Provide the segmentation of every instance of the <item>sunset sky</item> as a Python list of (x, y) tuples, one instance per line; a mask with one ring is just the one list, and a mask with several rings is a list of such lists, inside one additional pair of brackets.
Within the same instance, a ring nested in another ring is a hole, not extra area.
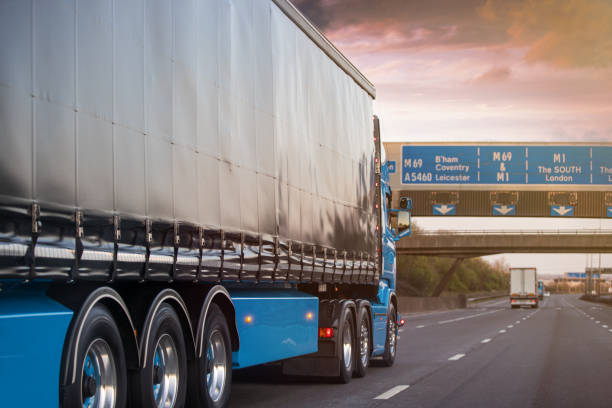
[(385, 141), (612, 141), (612, 0), (308, 0), (294, 0), (295, 5), (375, 84), (377, 91), (375, 110), (382, 120)]
[[(376, 85), (375, 113), (381, 117), (383, 141), (498, 142), (612, 142), (612, 0), (293, 0), (294, 4)], [(502, 219), (443, 219), (435, 217), (416, 220), (424, 228), (491, 229), (612, 229), (612, 220)], [(502, 255), (513, 266), (537, 266), (541, 273), (556, 273), (583, 271), (586, 264), (598, 266), (600, 257), (581, 254), (550, 254), (546, 255)], [(612, 255), (603, 255), (602, 266), (612, 266)]]

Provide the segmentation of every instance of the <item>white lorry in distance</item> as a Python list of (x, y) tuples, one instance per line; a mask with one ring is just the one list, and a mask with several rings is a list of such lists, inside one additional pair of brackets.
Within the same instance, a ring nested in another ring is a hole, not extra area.
[(510, 268), (510, 303), (512, 308), (515, 308), (523, 306), (530, 306), (536, 308), (538, 307), (538, 290), (537, 286), (538, 284), (536, 268), (531, 267), (529, 268)]

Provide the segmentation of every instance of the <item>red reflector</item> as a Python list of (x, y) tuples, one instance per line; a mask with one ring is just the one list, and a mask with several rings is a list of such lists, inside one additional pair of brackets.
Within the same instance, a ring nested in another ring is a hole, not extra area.
[(400, 319), (399, 324), (400, 328), (401, 327), (405, 325), (405, 321), (404, 319)]
[(319, 328), (319, 337), (322, 338), (332, 338), (334, 335), (334, 329), (332, 328)]

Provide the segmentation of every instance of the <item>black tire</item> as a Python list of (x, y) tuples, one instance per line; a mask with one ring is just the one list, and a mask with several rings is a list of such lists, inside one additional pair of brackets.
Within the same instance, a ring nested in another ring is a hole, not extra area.
[(515, 305), (511, 305), (511, 309), (515, 309), (519, 307), (520, 306)]
[(371, 344), (370, 340), (371, 336), (371, 328), (369, 312), (367, 308), (361, 307), (358, 314), (358, 322), (356, 334), (355, 336), (357, 345), (355, 355), (355, 370), (354, 375), (359, 378), (364, 377), (367, 373), (371, 352)]
[(343, 312), (339, 329), (337, 346), (340, 372), (337, 378), (338, 382), (345, 384), (351, 381), (355, 364), (355, 343), (355, 327), (353, 313), (347, 306)]
[[(202, 356), (196, 358), (190, 366), (189, 379), (189, 406), (194, 407), (200, 407), (219, 408), (228, 406), (230, 397), (232, 377), (232, 355), (230, 335), (228, 325), (224, 315), (220, 308), (215, 304), (211, 304), (208, 311), (204, 331)], [(225, 374), (223, 384), (220, 390), (218, 397), (213, 398), (208, 391), (207, 380), (207, 373), (210, 373), (212, 363), (209, 358), (209, 344), (212, 340), (216, 344), (222, 341), (225, 352)]]
[[(95, 374), (100, 372), (110, 373), (114, 371), (114, 382), (115, 407), (122, 408), (126, 406), (127, 386), (127, 379), (125, 355), (120, 332), (109, 310), (103, 304), (97, 304), (92, 308), (84, 322), (76, 352), (77, 374), (75, 383), (64, 388), (62, 396), (62, 408), (83, 407), (84, 399), (89, 398), (101, 398), (99, 383), (94, 378), (102, 379)], [(106, 353), (106, 357), (97, 361), (96, 356), (101, 356)], [(95, 375), (88, 377), (85, 370)], [(96, 361), (103, 362), (101, 367)], [(110, 363), (106, 367), (104, 363)]]
[[(131, 393), (133, 400), (133, 406), (146, 407), (167, 406), (174, 407), (184, 407), (187, 389), (187, 365), (186, 350), (183, 333), (179, 317), (173, 307), (166, 303), (162, 303), (152, 321), (145, 359), (146, 366), (133, 375), (133, 389)], [(165, 383), (169, 392), (165, 393), (163, 373), (165, 371), (178, 376), (178, 384), (175, 389), (170, 383)], [(153, 384), (158, 384), (158, 400), (157, 402)], [(165, 370), (161, 368), (160, 360), (167, 362)], [(165, 404), (160, 403), (164, 393), (166, 395)]]
[(385, 343), (385, 347), (383, 355), (383, 364), (388, 367), (391, 367), (394, 363), (396, 354), (397, 344), (397, 327), (396, 320), (397, 318), (395, 308), (393, 304), (390, 304), (388, 312), (387, 325), (387, 330)]

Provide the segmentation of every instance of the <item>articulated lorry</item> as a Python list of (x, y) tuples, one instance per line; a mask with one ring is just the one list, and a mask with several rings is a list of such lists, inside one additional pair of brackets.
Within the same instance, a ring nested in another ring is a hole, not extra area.
[(528, 306), (537, 308), (539, 303), (538, 290), (538, 284), (536, 268), (510, 268), (510, 303), (512, 308), (517, 308), (523, 306)]
[(396, 197), (394, 210), (378, 123), (371, 110), (376, 91), (370, 82), (286, 0), (135, 1), (9, 0), (0, 3), (0, 382), (2, 406), (11, 407), (223, 407), (229, 404), (232, 370), (279, 361), (287, 374), (335, 377), (340, 383), (365, 374), (371, 358), (390, 366), (395, 360), (399, 320), (395, 276), (395, 241), (410, 233), (410, 200)]

